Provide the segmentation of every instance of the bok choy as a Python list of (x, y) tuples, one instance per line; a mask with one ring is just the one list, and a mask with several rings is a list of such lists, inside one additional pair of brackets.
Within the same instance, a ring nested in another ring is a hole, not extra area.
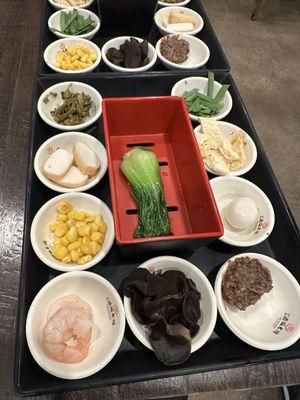
[(162, 236), (171, 234), (171, 230), (168, 215), (163, 189), (158, 160), (156, 156), (153, 152), (142, 147), (136, 147), (124, 155), (121, 163), (120, 168), (132, 187), (131, 194), (137, 206), (138, 214), (138, 225), (135, 230), (134, 237), (138, 238)]

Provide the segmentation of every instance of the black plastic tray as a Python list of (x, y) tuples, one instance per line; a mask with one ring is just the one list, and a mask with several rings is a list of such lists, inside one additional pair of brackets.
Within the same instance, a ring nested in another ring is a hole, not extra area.
[[(208, 61), (200, 70), (206, 70), (210, 69), (215, 70), (226, 71), (226, 72), (230, 70), (230, 66), (210, 23), (208, 18), (200, 1), (201, 0), (192, 0), (187, 6), (200, 14), (204, 21), (204, 27), (196, 36), (206, 43), (210, 50), (210, 58)], [(47, 0), (43, 0), (43, 6), (41, 23), (40, 42), (40, 61), (38, 71), (39, 75), (58, 74), (48, 67), (44, 61), (43, 56), (44, 51), (49, 44), (58, 39), (48, 28), (48, 19), (52, 13), (56, 11)], [(152, 74), (156, 71), (160, 71), (162, 74), (166, 73), (174, 75), (185, 74), (185, 71), (168, 71), (159, 60), (151, 70), (142, 74)], [(147, 38), (154, 47), (156, 43), (162, 36), (154, 23), (149, 37)], [(101, 49), (105, 42), (106, 42), (113, 37), (103, 37), (101, 31), (101, 25), (100, 29), (94, 37), (92, 41), (98, 45)], [(99, 66), (91, 73), (93, 74), (100, 72), (106, 73), (111, 71), (102, 60)], [(98, 15), (99, 15), (99, 11), (96, 0), (89, 9)], [(125, 74), (121, 72), (114, 72), (114, 75)]]
[[(33, 160), (38, 147), (53, 134), (57, 133), (40, 119), (36, 110), (37, 99), (46, 88), (58, 82), (66, 80), (66, 77), (49, 77), (37, 79), (34, 97), (32, 117), (32, 134), (30, 148), (26, 203), (26, 208), (20, 290), (15, 362), (15, 388), (22, 394), (32, 395), (96, 387), (206, 371), (234, 367), (249, 363), (266, 362), (272, 360), (280, 360), (300, 357), (300, 341), (285, 350), (274, 352), (261, 351), (244, 344), (233, 335), (229, 331), (219, 319), (213, 336), (203, 348), (193, 354), (187, 362), (177, 367), (167, 367), (158, 362), (153, 353), (134, 341), (128, 329), (119, 351), (113, 360), (100, 372), (86, 379), (70, 381), (55, 378), (42, 370), (32, 358), (26, 343), (25, 330), (26, 316), (30, 305), (37, 292), (51, 279), (58, 274), (54, 271), (42, 264), (35, 254), (30, 243), (30, 226), (35, 213), (45, 202), (57, 194), (44, 186), (35, 175), (33, 168)], [(230, 90), (233, 100), (233, 108), (226, 120), (238, 125), (250, 134), (256, 144), (258, 152), (258, 159), (252, 170), (244, 176), (258, 185), (272, 201), (276, 218), (275, 228), (269, 238), (259, 245), (251, 247), (249, 251), (269, 255), (285, 265), (299, 281), (300, 279), (299, 261), (300, 257), (300, 243), (299, 232), (262, 147), (243, 104), (234, 82), (229, 74), (216, 73), (216, 80), (231, 85)], [(172, 74), (153, 76), (142, 75), (126, 79), (124, 77), (95, 75), (88, 77), (82, 77), (81, 81), (94, 86), (104, 97), (169, 95), (173, 85), (181, 78)], [(198, 266), (208, 277), (212, 283), (219, 267), (230, 257), (248, 250), (232, 247), (217, 241), (208, 246), (200, 248), (193, 254), (187, 254), (183, 249), (179, 254)], [(122, 280), (142, 262), (150, 258), (146, 253), (131, 259), (123, 255), (115, 244), (111, 251), (101, 264), (90, 270), (102, 275), (118, 288)], [(90, 193), (98, 196), (110, 206), (110, 196), (107, 175)], [(104, 142), (101, 118), (96, 126), (95, 136)]]

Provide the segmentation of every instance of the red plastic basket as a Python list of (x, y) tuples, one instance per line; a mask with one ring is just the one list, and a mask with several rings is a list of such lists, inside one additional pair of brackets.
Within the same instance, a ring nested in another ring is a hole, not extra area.
[[(124, 245), (159, 243), (164, 246), (172, 241), (178, 247), (180, 240), (184, 240), (186, 246), (186, 240), (195, 248), (223, 235), (223, 225), (213, 195), (184, 101), (178, 97), (159, 97), (107, 98), (102, 101), (105, 138), (108, 155), (108, 166), (117, 244)], [(172, 235), (149, 238), (135, 239), (133, 234), (138, 222), (137, 208), (130, 194), (130, 186), (126, 179), (121, 172), (119, 166), (124, 154), (134, 147), (139, 145), (153, 151), (158, 157), (172, 231)]]

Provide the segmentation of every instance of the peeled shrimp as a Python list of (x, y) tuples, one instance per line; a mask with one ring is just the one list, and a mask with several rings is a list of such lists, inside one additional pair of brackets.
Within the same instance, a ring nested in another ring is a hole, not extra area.
[(46, 354), (50, 357), (58, 361), (66, 363), (78, 363), (82, 361), (87, 357), (92, 334), (93, 320), (91, 306), (77, 295), (69, 295), (61, 298), (52, 304), (48, 312), (47, 318), (47, 322), (43, 330), (43, 343)]

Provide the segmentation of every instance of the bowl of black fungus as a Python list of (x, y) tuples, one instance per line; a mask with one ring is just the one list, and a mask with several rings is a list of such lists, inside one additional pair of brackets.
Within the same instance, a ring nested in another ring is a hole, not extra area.
[(133, 333), (141, 343), (154, 352), (158, 360), (167, 365), (177, 365), (185, 362), (191, 354), (204, 345), (211, 336), (216, 322), (217, 312), (216, 301), (213, 290), (208, 280), (198, 267), (183, 259), (171, 256), (162, 256), (148, 260), (130, 274), (124, 283), (124, 304), (127, 321)]

